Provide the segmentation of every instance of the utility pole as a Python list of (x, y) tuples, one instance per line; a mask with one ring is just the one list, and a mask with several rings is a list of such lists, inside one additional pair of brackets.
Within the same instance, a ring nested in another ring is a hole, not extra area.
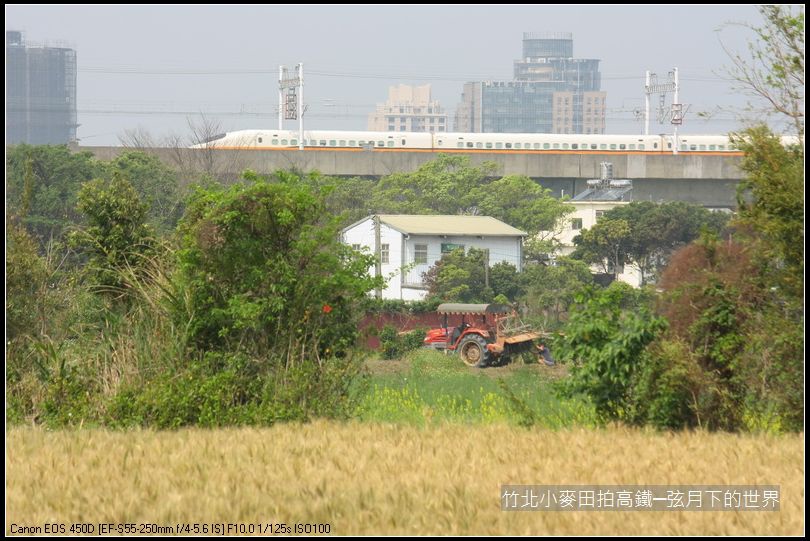
[(281, 65), (279, 67), (279, 98), (278, 121), (278, 129), (280, 132), (283, 128), (284, 108), (284, 101), (283, 82), (285, 66)]
[(298, 66), (299, 94), (298, 112), (299, 120), (299, 150), (304, 150), (304, 121), (303, 117), (304, 113), (304, 86), (303, 63), (299, 63)]
[[(382, 275), (381, 266), (381, 236), (379, 215), (375, 214), (373, 218), (375, 241), (375, 278), (379, 279)], [(382, 287), (378, 284), (375, 291), (375, 298), (379, 300), (382, 299)]]
[[(660, 94), (660, 102), (658, 112), (658, 122), (663, 123), (668, 119), (673, 126), (674, 130), (672, 145), (673, 154), (678, 154), (679, 147), (678, 136), (678, 126), (682, 125), (685, 114), (689, 106), (684, 106), (679, 100), (679, 80), (678, 69), (677, 67), (668, 73), (668, 82), (664, 83), (659, 83), (657, 74), (651, 73), (648, 69), (645, 73), (645, 110), (644, 114), (645, 124), (645, 135), (649, 135), (649, 121), (650, 113), (649, 108), (650, 96), (653, 94)], [(665, 106), (666, 98), (666, 94), (672, 92), (673, 94), (673, 100), (668, 110)]]
[(292, 120), (299, 119), (299, 150), (304, 150), (304, 125), (303, 116), (304, 112), (303, 79), (303, 63), (299, 63), (295, 69), (296, 73), (295, 77), (290, 77), (285, 66), (279, 66), (279, 130), (282, 130), (282, 119)]
[(489, 267), (490, 251), (487, 247), (483, 250), (484, 252), (484, 259), (485, 281), (485, 287), (489, 288)]
[(644, 135), (649, 135), (649, 128), (650, 106), (650, 93), (646, 91), (650, 86), (650, 78), (651, 74), (648, 69), (645, 74), (645, 110), (644, 118), (645, 122), (644, 131)]

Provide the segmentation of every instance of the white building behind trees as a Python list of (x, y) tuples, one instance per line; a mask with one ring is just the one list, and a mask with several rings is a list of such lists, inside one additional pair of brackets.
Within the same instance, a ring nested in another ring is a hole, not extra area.
[(381, 263), (381, 272), (386, 281), (383, 299), (422, 300), (428, 294), (422, 275), (441, 258), (443, 254), (458, 248), (488, 250), (490, 266), (503, 262), (514, 265), (520, 272), (522, 268), (522, 244), (526, 233), (492, 217), (482, 216), (438, 215), (379, 215), (379, 247), (376, 242), (375, 221), (373, 214), (343, 229), (342, 241), (356, 249), (379, 255)]

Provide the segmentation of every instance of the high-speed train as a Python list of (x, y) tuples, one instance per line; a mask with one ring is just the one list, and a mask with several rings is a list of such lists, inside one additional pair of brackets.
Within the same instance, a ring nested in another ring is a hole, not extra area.
[[(725, 135), (679, 135), (676, 142), (672, 135), (598, 135), (554, 134), (415, 132), (335, 131), (315, 131), (304, 131), (303, 144), (305, 150), (383, 151), (516, 153), (599, 153), (628, 153), (632, 154), (671, 153), (711, 154), (720, 153), (735, 155), (740, 153)], [(263, 130), (240, 130), (217, 135), (190, 148), (234, 150), (288, 150), (299, 148), (299, 135), (297, 131), (267, 129)]]

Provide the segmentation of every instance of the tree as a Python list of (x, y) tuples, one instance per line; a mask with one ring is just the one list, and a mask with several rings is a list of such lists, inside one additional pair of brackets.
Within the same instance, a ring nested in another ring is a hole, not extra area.
[(483, 250), (472, 248), (466, 253), (463, 248), (459, 248), (443, 255), (441, 259), (424, 274), (424, 283), (429, 287), (429, 296), (435, 296), (446, 302), (477, 303), (490, 302), (494, 296), (492, 289), (486, 287), (486, 256)]
[(759, 240), (756, 245), (768, 259), (768, 275), (776, 279), (772, 286), (784, 288), (795, 298), (801, 297), (803, 288), (804, 260), (804, 155), (803, 146), (797, 145), (787, 147), (763, 125), (747, 130), (744, 134), (734, 137), (735, 143), (746, 153), (741, 168), (746, 172), (746, 177), (738, 187), (739, 215), (735, 223), (757, 233)]
[(624, 244), (626, 259), (636, 264), (640, 270), (642, 284), (659, 270), (665, 267), (673, 251), (697, 238), (703, 229), (718, 235), (728, 222), (728, 215), (720, 212), (713, 212), (699, 206), (684, 202), (653, 203), (649, 202), (631, 202), (630, 204), (617, 207), (606, 212), (602, 219), (613, 219), (625, 220), (629, 226), (628, 235)]
[(438, 158), (425, 163), (412, 173), (396, 173), (380, 179), (372, 198), (372, 206), (378, 212), (413, 214), (478, 214), (478, 188), (494, 171), (494, 163), (485, 163), (478, 167), (470, 167), (470, 159), (466, 156), (440, 154)]
[(749, 26), (756, 34), (759, 40), (749, 43), (748, 57), (726, 50), (732, 60), (731, 76), (751, 95), (764, 100), (768, 105), (766, 114), (777, 113), (786, 116), (802, 143), (804, 134), (804, 93), (805, 89), (804, 72), (805, 51), (804, 40), (804, 6), (765, 5), (758, 7), (764, 19), (764, 23), (762, 27)]
[(110, 162), (109, 168), (113, 175), (118, 173), (128, 180), (141, 199), (148, 207), (147, 217), (150, 224), (160, 231), (168, 231), (174, 228), (182, 213), (182, 199), (176, 173), (163, 164), (156, 156), (139, 151), (125, 151)]
[(82, 218), (76, 208), (77, 196), (81, 184), (96, 177), (100, 172), (100, 165), (89, 152), (71, 153), (66, 146), (32, 146), (21, 144), (9, 148), (7, 159), (7, 190), (8, 212), (19, 217), (26, 228), (43, 244), (52, 238), (57, 239), (61, 238), (67, 227), (78, 224)]
[(521, 277), (522, 286), (526, 291), (523, 300), (527, 307), (529, 316), (543, 317), (543, 327), (558, 326), (574, 301), (575, 295), (586, 286), (592, 284), (593, 280), (589, 268), (584, 262), (568, 258), (562, 257), (556, 260), (554, 266), (548, 266), (539, 264), (527, 265)]
[(666, 321), (652, 314), (649, 307), (650, 299), (644, 291), (634, 289), (626, 284), (615, 282), (605, 289), (585, 288), (576, 297), (576, 303), (565, 329), (565, 334), (557, 351), (558, 358), (571, 363), (570, 377), (564, 384), (564, 390), (570, 394), (583, 393), (591, 398), (599, 415), (606, 419), (625, 420), (632, 403), (632, 389), (636, 373), (643, 369), (647, 360), (645, 349), (666, 327)]
[(106, 294), (114, 298), (123, 298), (127, 293), (127, 275), (132, 271), (143, 269), (154, 254), (157, 247), (153, 231), (146, 223), (148, 205), (142, 201), (130, 182), (121, 173), (115, 172), (111, 181), (99, 179), (84, 183), (78, 195), (77, 207), (86, 217), (88, 225), (72, 233), (70, 242), (90, 258), (88, 267), (93, 284)]
[(6, 259), (6, 336), (10, 342), (19, 336), (40, 334), (42, 325), (44, 299), (47, 289), (48, 268), (44, 259), (38, 255), (37, 244), (24, 228), (13, 220), (7, 220), (6, 227), (7, 231), (6, 240), (7, 244)]
[(572, 256), (576, 259), (581, 259), (587, 263), (601, 265), (606, 274), (612, 269), (616, 280), (621, 268), (628, 259), (630, 226), (625, 219), (611, 219), (603, 217), (595, 226), (581, 233), (573, 239), (577, 247)]
[(533, 238), (541, 231), (552, 230), (555, 224), (565, 215), (573, 210), (572, 206), (551, 196), (551, 191), (542, 187), (527, 176), (519, 175), (509, 175), (493, 181), (479, 187), (476, 194), (477, 205), (481, 214), (494, 217), (512, 226), (527, 232), (529, 237)]
[(360, 254), (339, 241), (339, 221), (325, 211), (324, 194), (307, 187), (296, 175), (277, 173), (278, 182), (272, 182), (248, 171), (245, 175), (246, 183), (223, 189), (198, 190), (191, 199), (181, 224), (182, 248), (179, 253), (180, 279), (189, 296), (190, 309), (194, 316), (187, 323), (196, 346), (202, 350), (239, 351), (268, 361), (272, 369), (319, 365), (324, 359), (346, 354), (354, 345), (357, 334), (357, 306), (378, 282), (367, 274), (373, 257)]

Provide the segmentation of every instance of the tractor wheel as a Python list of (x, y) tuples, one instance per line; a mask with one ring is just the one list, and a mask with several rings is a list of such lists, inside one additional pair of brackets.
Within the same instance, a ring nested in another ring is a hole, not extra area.
[(471, 334), (463, 338), (458, 348), (459, 354), (463, 362), (467, 365), (472, 367), (476, 366), (482, 368), (488, 366), (491, 355), (487, 348), (487, 344), (484, 338), (479, 335)]

